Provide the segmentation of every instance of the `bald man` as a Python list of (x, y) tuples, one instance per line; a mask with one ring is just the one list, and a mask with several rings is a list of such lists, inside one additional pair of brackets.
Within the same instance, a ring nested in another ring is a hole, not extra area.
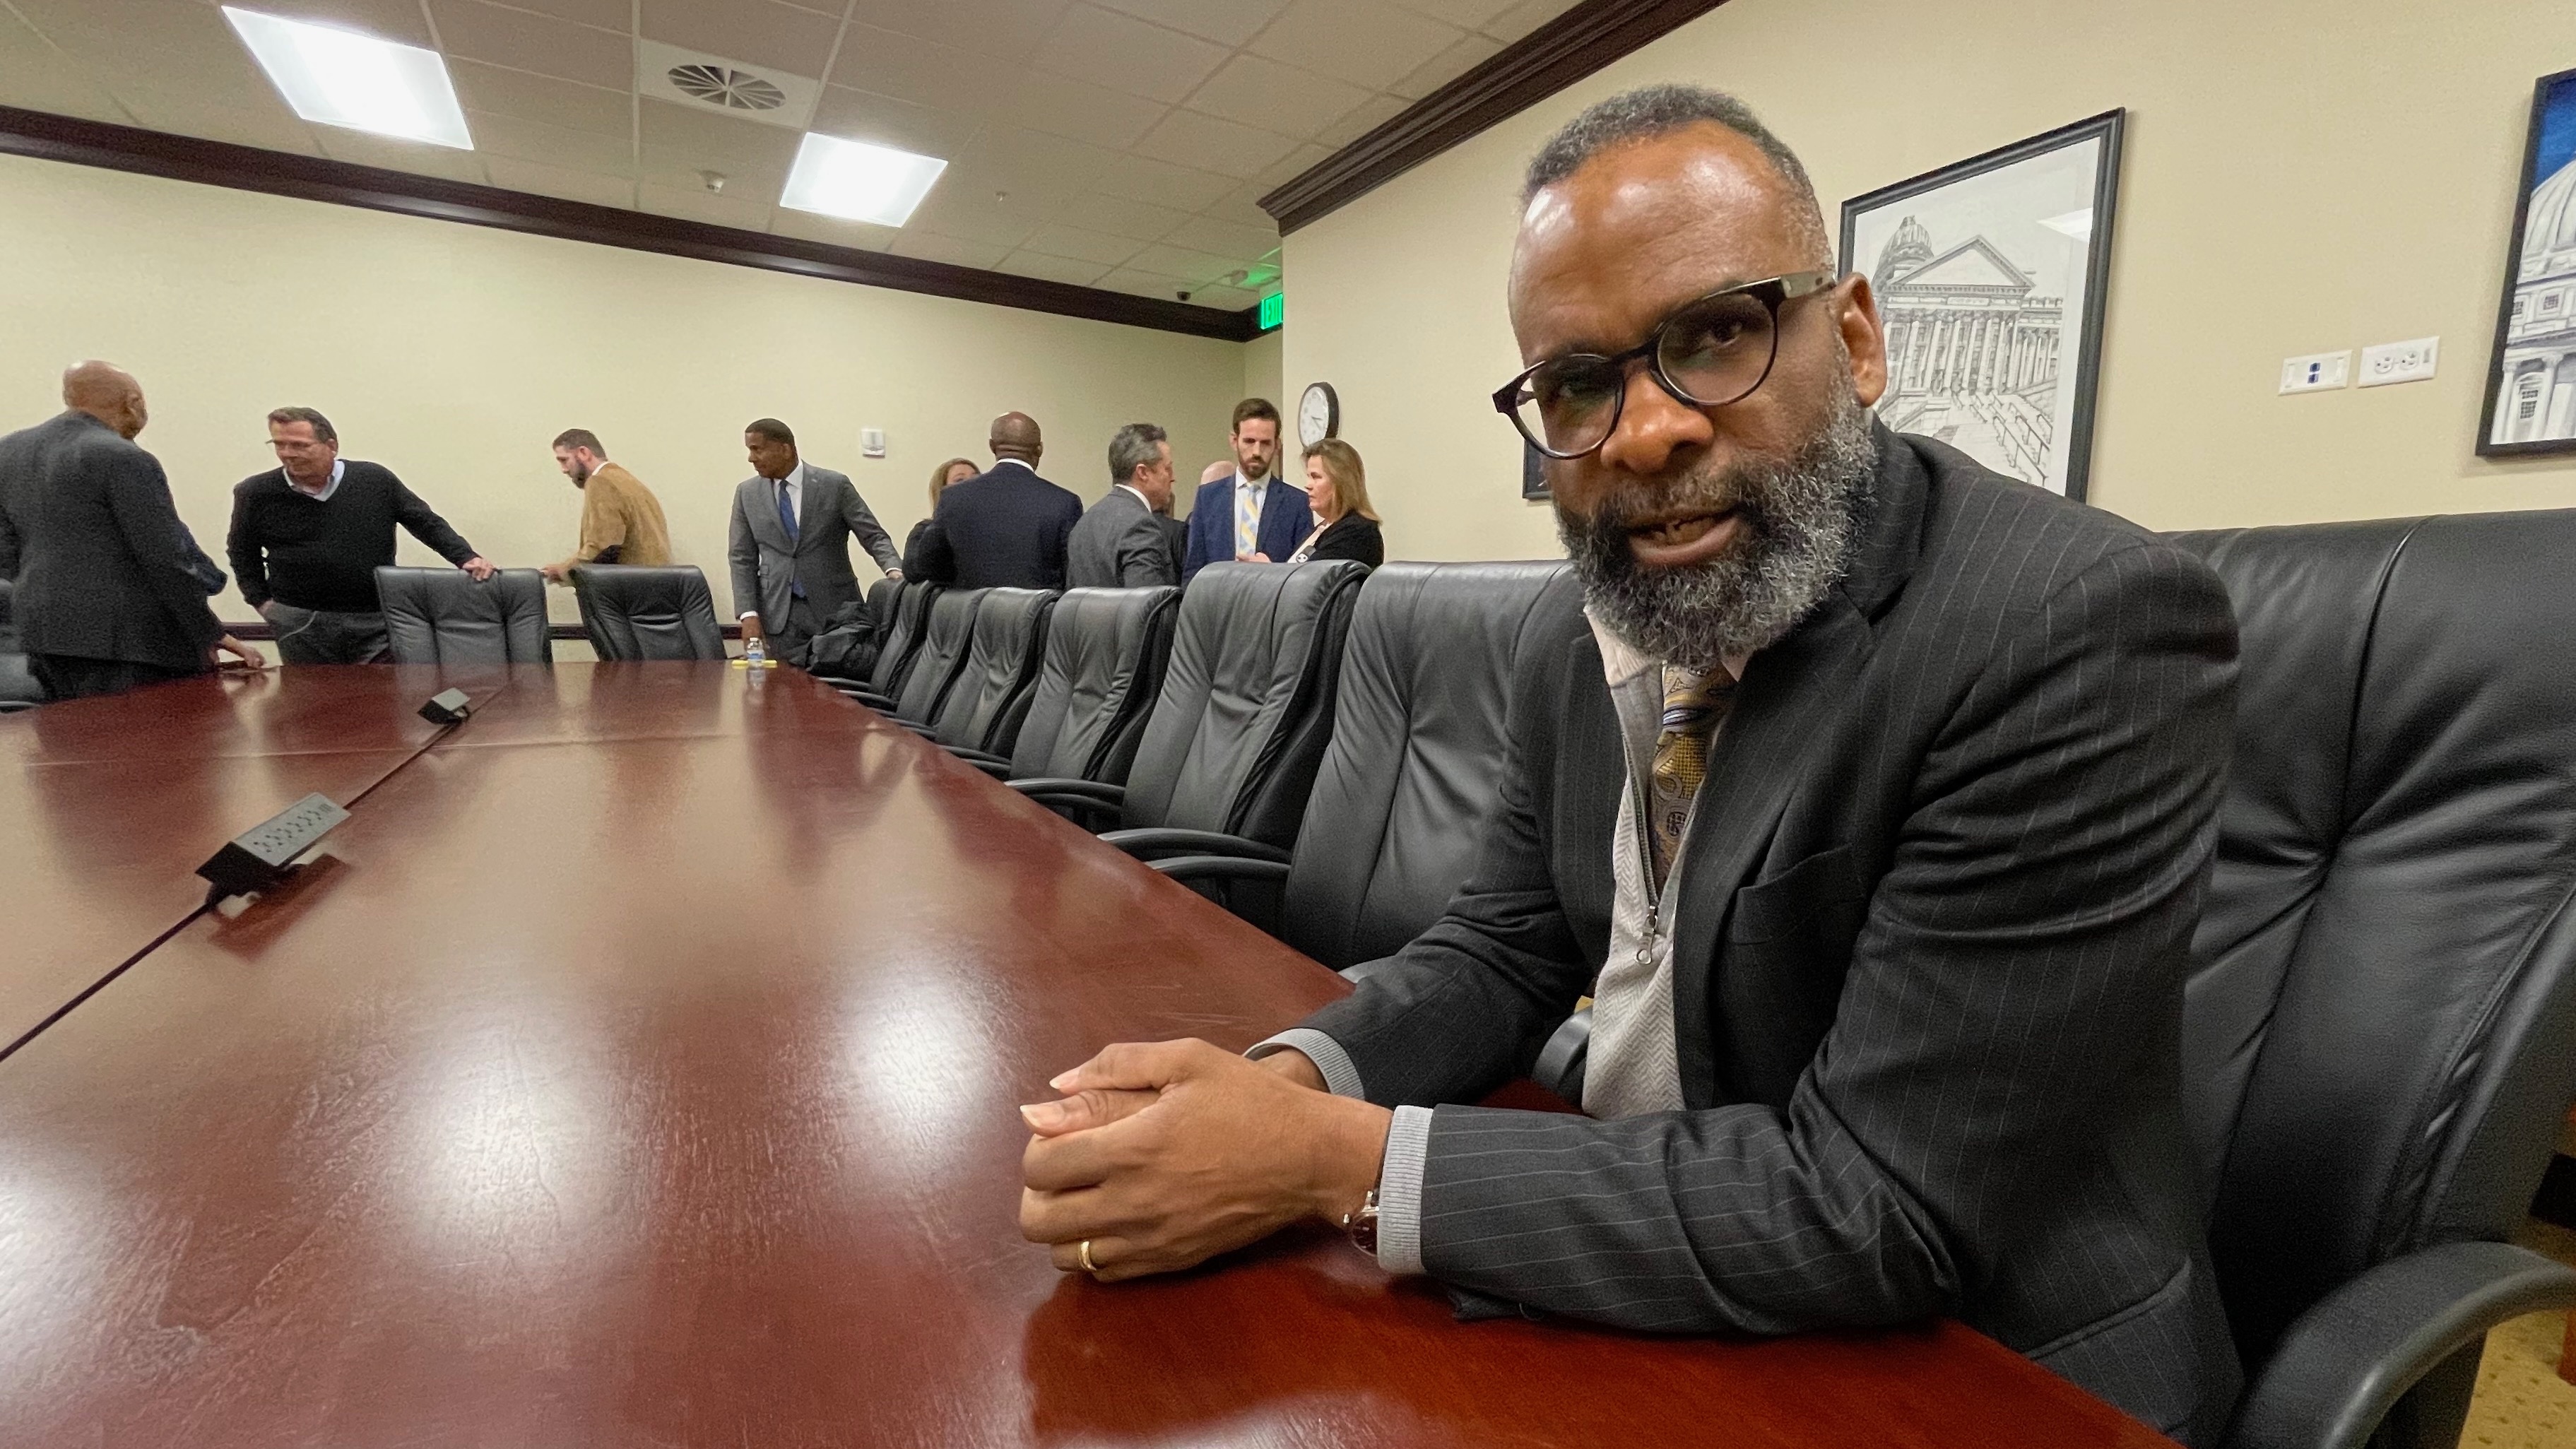
[(84, 362), (63, 376), (64, 414), (0, 439), (0, 573), (14, 577), (13, 613), (32, 671), (52, 701), (112, 693), (207, 672), (226, 654), (250, 669), (264, 668), (261, 657), (225, 633), (208, 605), (204, 563), (176, 513), (165, 473), (155, 457), (132, 442), (149, 420), (143, 391), (133, 376), (104, 362)]
[(1009, 412), (994, 420), (988, 440), (997, 462), (991, 470), (944, 489), (928, 524), (915, 539), (905, 569), (910, 576), (964, 588), (1003, 587), (1061, 589), (1066, 586), (1068, 540), (1084, 509), (1076, 494), (1040, 477), (1035, 470), (1043, 451), (1039, 425), (1025, 413)]
[[(1587, 607), (1551, 621), (1514, 669), (1510, 749), (1480, 859), (1437, 922), (1338, 1000), (1241, 1057), (1200, 1042), (1116, 1044), (1053, 1081), (1066, 1100), (1028, 1105), (1021, 1224), (1062, 1269), (1118, 1278), (1181, 1270), (1302, 1218), (1340, 1223), (1384, 1271), (1437, 1278), (1472, 1316), (1525, 1311), (1641, 1332), (1775, 1335), (1956, 1318), (2187, 1444), (2218, 1441), (2240, 1376), (2201, 1227), (2205, 1209), (2178, 1081), (2183, 995), (2232, 730), (2237, 642), (2228, 596), (2194, 555), (2117, 517), (1999, 475), (1935, 440), (1892, 433), (1868, 413), (1887, 385), (1884, 333), (1866, 275), (1839, 276), (1816, 195), (1794, 153), (1730, 96), (1668, 85), (1610, 98), (1570, 122), (1531, 162), (1506, 300), (1523, 367), (1495, 393), (1500, 418), (1547, 455), (1554, 511)], [(1519, 1076), (1584, 996), (1594, 999), (1575, 1115), (1470, 1106)]]

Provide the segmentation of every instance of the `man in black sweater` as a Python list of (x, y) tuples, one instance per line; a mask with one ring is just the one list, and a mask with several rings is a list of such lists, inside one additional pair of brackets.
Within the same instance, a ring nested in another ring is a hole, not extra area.
[(374, 663), (385, 658), (390, 648), (373, 570), (395, 563), (396, 524), (481, 582), (495, 569), (391, 471), (378, 464), (339, 459), (337, 434), (326, 417), (311, 408), (286, 407), (267, 415), (271, 444), (282, 466), (237, 484), (227, 550), (245, 600), (275, 627), (281, 660), (289, 664)]

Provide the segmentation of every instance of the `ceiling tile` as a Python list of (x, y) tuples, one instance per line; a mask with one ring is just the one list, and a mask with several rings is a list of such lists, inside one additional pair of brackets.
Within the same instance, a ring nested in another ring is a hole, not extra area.
[(1118, 153), (1081, 141), (995, 124), (980, 132), (956, 168), (970, 183), (988, 192), (1007, 192), (1032, 212), (1043, 204), (1082, 194), (1105, 172)]
[(317, 21), (385, 39), (425, 48), (434, 47), (434, 41), (417, 0), (253, 0), (248, 8), (292, 19)]
[(664, 102), (646, 101), (640, 106), (642, 180), (672, 188), (705, 191), (699, 171), (712, 170), (726, 176), (726, 198), (756, 197), (764, 207), (778, 199), (801, 137), (794, 132)]
[(1155, 244), (1140, 251), (1127, 262), (1128, 268), (1178, 277), (1192, 283), (1211, 282), (1243, 269), (1248, 263), (1189, 249)]
[(1372, 90), (1384, 89), (1445, 50), (1462, 36), (1458, 28), (1371, 0), (1296, 0), (1250, 47), (1256, 53)]
[(828, 79), (834, 84), (942, 109), (978, 110), (1009, 69), (974, 53), (904, 34), (853, 24), (847, 30)]
[(1516, 0), (1393, 0), (1404, 8), (1468, 29), (1480, 28), (1514, 7)]
[(721, 195), (706, 192), (703, 188), (679, 188), (646, 183), (637, 186), (639, 204), (642, 210), (658, 214), (753, 231), (765, 231), (774, 208), (771, 197), (754, 197), (730, 192)]
[(777, 234), (866, 251), (884, 251), (898, 234), (898, 229), (782, 207), (777, 208), (769, 230)]
[(1189, 99), (1189, 108), (1306, 140), (1372, 97), (1368, 91), (1256, 55), (1238, 53)]
[(1203, 216), (1192, 218), (1162, 238), (1169, 245), (1232, 258), (1239, 264), (1249, 265), (1280, 245), (1277, 227), (1254, 227)]
[(1532, 33), (1572, 8), (1573, 0), (1524, 0), (1519, 4), (1511, 7), (1478, 27), (1482, 33), (1508, 43)]
[(1221, 285), (1209, 285), (1193, 289), (1189, 304), (1225, 311), (1239, 311), (1257, 304), (1259, 296), (1258, 292)]
[[(1068, 0), (854, 0), (848, 17), (851, 21), (935, 42), (999, 60), (1023, 60), (1069, 8)], [(989, 74), (987, 83), (999, 83), (1006, 77)]]
[(1106, 89), (1080, 80), (1045, 73), (1024, 73), (996, 91), (989, 100), (994, 120), (1119, 150), (1132, 145), (1169, 109), (1162, 102), (1136, 94)]
[(1102, 265), (1058, 258), (1026, 251), (1017, 251), (1004, 258), (994, 269), (1009, 273), (1078, 285), (1091, 285), (1109, 269)]
[(315, 128), (324, 154), (335, 160), (470, 183), (487, 184), (488, 179), (477, 153), (427, 143), (407, 141), (340, 128)]
[(573, 130), (506, 116), (469, 111), (466, 118), (478, 152), (584, 171), (625, 181), (632, 180), (635, 171), (634, 144), (632, 136), (610, 136), (594, 131)]
[(877, 143), (945, 160), (965, 151), (982, 122), (970, 115), (917, 105), (911, 102), (842, 87), (825, 86), (811, 128), (827, 135)]
[(1244, 184), (1225, 198), (1205, 209), (1204, 214), (1213, 218), (1249, 227), (1275, 226), (1275, 220), (1257, 206), (1257, 198), (1273, 188), (1256, 181)]
[(1041, 70), (1114, 85), (1166, 102), (1178, 102), (1226, 60), (1226, 48), (1089, 4), (1075, 4), (1036, 49), (1030, 61)]
[(1199, 211), (1224, 196), (1238, 185), (1234, 178), (1129, 154), (1118, 156), (1094, 184), (1099, 192), (1107, 196), (1145, 201), (1186, 211)]
[(642, 36), (705, 53), (813, 78), (823, 69), (841, 30), (838, 18), (768, 0), (641, 0)]
[(453, 57), (448, 67), (461, 103), (466, 109), (619, 137), (631, 137), (635, 126), (632, 93), (572, 83)]
[(1300, 146), (1291, 154), (1267, 167), (1251, 179), (1264, 192), (1284, 184), (1331, 157), (1333, 153), (1328, 149), (1318, 145), (1309, 144)]
[(551, 196), (609, 207), (632, 208), (636, 189), (631, 181), (590, 172), (487, 154), (484, 163), (492, 184), (515, 191)]
[(1346, 146), (1403, 112), (1411, 103), (1400, 97), (1382, 93), (1372, 96), (1315, 137), (1320, 144), (1336, 149)]
[(630, 88), (635, 69), (630, 38), (543, 16), (471, 0), (428, 0), (444, 46), (453, 55), (613, 89)]
[(1160, 240), (1181, 224), (1193, 218), (1187, 213), (1158, 205), (1108, 195), (1095, 189), (1052, 205), (1047, 212), (1051, 220), (1142, 242)]
[(107, 91), (90, 81), (83, 68), (65, 64), (64, 56), (8, 11), (0, 10), (0, 104), (131, 125), (135, 117), (121, 108)]
[(1232, 47), (1246, 42), (1283, 9), (1288, 0), (1095, 0), (1106, 7)]
[(1122, 268), (1110, 272), (1092, 284), (1104, 289), (1135, 295), (1177, 300), (1177, 293), (1184, 291), (1196, 292), (1194, 285), (1181, 278)]
[(1418, 100), (1498, 53), (1504, 48), (1503, 43), (1478, 34), (1469, 34), (1410, 74), (1389, 86), (1389, 92), (1407, 100)]
[(1188, 110), (1174, 110), (1133, 148), (1138, 154), (1178, 164), (1245, 178), (1256, 174), (1296, 148), (1295, 139)]
[(888, 250), (897, 255), (981, 269), (992, 269), (1010, 249), (1005, 246), (957, 239), (920, 231), (910, 225), (900, 232)]
[(960, 181), (953, 166), (910, 218), (904, 230), (926, 232), (975, 243), (1013, 249), (1042, 222), (1028, 203), (995, 202), (989, 189), (975, 189)]
[(1050, 224), (1041, 227), (1022, 243), (1024, 250), (1064, 258), (1114, 266), (1136, 254), (1144, 244), (1132, 239), (1060, 224)]
[(545, 13), (556, 18), (621, 32), (631, 32), (633, 25), (631, 0), (507, 0), (513, 7)]

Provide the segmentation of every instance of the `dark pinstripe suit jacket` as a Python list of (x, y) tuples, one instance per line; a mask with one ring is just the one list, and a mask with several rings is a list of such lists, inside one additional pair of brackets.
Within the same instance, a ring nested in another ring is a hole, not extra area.
[[(1609, 1120), (1440, 1106), (1431, 1131), (1422, 1205), (1422, 1261), (1450, 1285), (1567, 1315), (1641, 1330), (1781, 1332), (1957, 1316), (2169, 1433), (2213, 1440), (2234, 1398), (2238, 1372), (2202, 1241), (2201, 1202), (2180, 1113), (2177, 1036), (2190, 935), (2210, 860), (2232, 716), (2236, 630), (2223, 588), (2196, 558), (2115, 517), (1996, 476), (1947, 446), (1880, 430), (1881, 462), (1863, 549), (1847, 580), (1788, 638), (1753, 658), (1713, 752), (1679, 876), (1675, 1017), (1686, 1112)], [(1348, 998), (1307, 1021), (1345, 1046), (1372, 1100), (1389, 1105), (1471, 1101), (1522, 1072), (1603, 964), (1613, 895), (1611, 834), (1624, 781), (1619, 731), (1595, 641), (1577, 626), (1520, 676), (1501, 803), (1482, 861), (1441, 920)]]

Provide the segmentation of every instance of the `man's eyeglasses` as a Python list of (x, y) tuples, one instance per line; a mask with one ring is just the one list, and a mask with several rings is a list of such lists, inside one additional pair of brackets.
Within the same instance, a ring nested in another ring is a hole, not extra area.
[(1542, 454), (1559, 459), (1580, 458), (1600, 448), (1614, 433), (1622, 410), (1630, 364), (1645, 359), (1658, 385), (1686, 406), (1715, 407), (1738, 401), (1759, 388), (1776, 360), (1780, 310), (1786, 302), (1829, 288), (1836, 274), (1818, 269), (1752, 282), (1712, 292), (1671, 312), (1640, 345), (1614, 356), (1574, 354), (1537, 363), (1494, 394), (1493, 403)]

